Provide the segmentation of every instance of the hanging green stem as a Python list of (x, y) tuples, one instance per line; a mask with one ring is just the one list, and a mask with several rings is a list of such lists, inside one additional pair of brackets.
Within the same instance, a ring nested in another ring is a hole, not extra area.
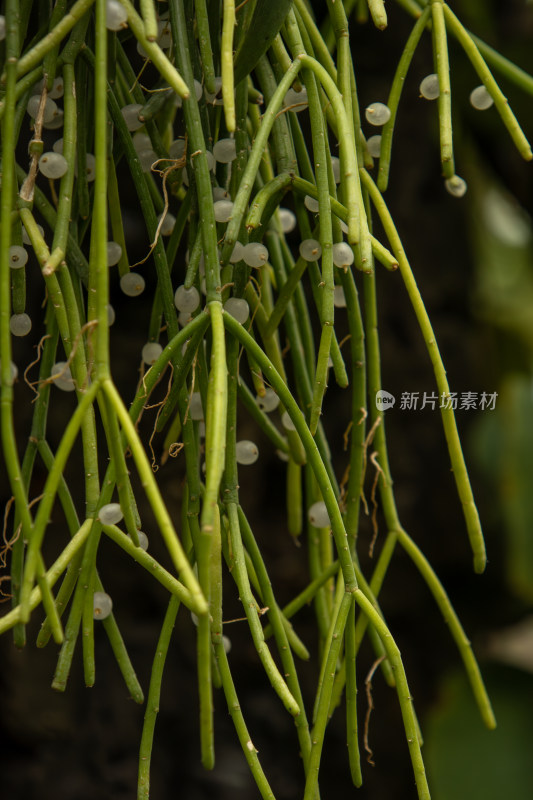
[(391, 116), (382, 129), (378, 176), (378, 187), (382, 193), (387, 189), (389, 176), (393, 133), (399, 104), (404, 84), (414, 53), (431, 14), (431, 9), (428, 5), (424, 10), (412, 29), (395, 72), (387, 103)]
[(172, 595), (170, 599), (161, 630), (153, 661), (139, 754), (139, 763), (137, 800), (148, 800), (150, 789), (150, 767), (155, 727), (159, 706), (163, 673), (173, 630), (180, 603), (178, 596)]
[(398, 260), (400, 271), (424, 338), (432, 363), (441, 400), (440, 407), (445, 435), (455, 480), (462, 505), (474, 558), (474, 568), (476, 572), (483, 572), (486, 564), (485, 547), (478, 513), (475, 504), (456, 425), (446, 374), (430, 321), (413, 274), (394, 224), (386, 205), (376, 186), (366, 171), (362, 170), (362, 180), (379, 215), (394, 253)]
[(158, 70), (161, 76), (165, 78), (169, 84), (180, 97), (186, 99), (191, 95), (187, 84), (156, 42), (149, 41), (146, 35), (142, 18), (136, 11), (130, 0), (119, 0), (128, 12), (128, 23), (135, 37), (143, 48), (154, 65)]
[(234, 132), (236, 127), (235, 112), (234, 78), (233, 63), (233, 40), (236, 21), (235, 14), (235, 4), (234, 0), (223, 0), (223, 14), (221, 48), (221, 66), (222, 88), (222, 96), (224, 104), (224, 110), (226, 125), (228, 132)]
[(530, 161), (533, 157), (531, 147), (508, 103), (507, 99), (496, 82), (480, 52), (473, 37), (467, 31), (447, 4), (443, 4), (444, 16), (447, 25), (462, 46), (482, 82), (493, 99), (496, 107), (518, 150), (524, 159)]
[(449, 179), (453, 177), (455, 172), (453, 149), (450, 73), (446, 30), (442, 0), (431, 0), (432, 31), (435, 66), (438, 75), (439, 87), (438, 107), (439, 115), (441, 160), (444, 176)]
[(191, 593), (194, 604), (195, 614), (207, 614), (207, 603), (183, 550), (176, 533), (168, 511), (163, 501), (146, 455), (130, 416), (124, 406), (121, 398), (111, 381), (105, 380), (102, 387), (110, 398), (121, 424), (134, 458), (140, 476), (169, 553), (177, 569), (182, 575), (183, 582)]

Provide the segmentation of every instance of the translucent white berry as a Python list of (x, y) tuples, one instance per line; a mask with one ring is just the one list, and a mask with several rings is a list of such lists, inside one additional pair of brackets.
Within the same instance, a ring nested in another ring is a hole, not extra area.
[(256, 402), (259, 408), (265, 412), (270, 412), (275, 410), (278, 406), (280, 402), (279, 397), (273, 389), (267, 388), (264, 396), (256, 396)]
[(52, 146), (52, 148), (53, 152), (62, 154), (63, 152), (63, 138), (59, 138), (61, 139), (56, 140)]
[(131, 297), (139, 296), (144, 290), (145, 286), (145, 279), (138, 273), (134, 272), (130, 272), (123, 275), (120, 280), (120, 287), (123, 293)]
[(110, 304), (106, 305), (107, 313), (108, 325), (111, 326), (114, 324), (116, 316), (115, 311), (112, 305)]
[(150, 146), (150, 148), (138, 151), (138, 156), (143, 172), (147, 173), (151, 171), (152, 165), (156, 162), (158, 157), (154, 150)]
[(241, 242), (237, 241), (234, 246), (232, 253), (229, 260), (231, 264), (237, 263), (243, 259), (244, 246)]
[(127, 26), (127, 11), (118, 0), (107, 0), (106, 5), (106, 27), (112, 31), (118, 31)]
[(494, 102), (492, 97), (484, 85), (481, 85), (472, 90), (470, 97), (470, 104), (477, 110), (486, 110), (492, 106)]
[(75, 391), (75, 385), (70, 368), (67, 364), (68, 363), (60, 361), (53, 365), (51, 369), (51, 377), (54, 378), (53, 385), (62, 391), (69, 392)]
[(216, 105), (223, 103), (217, 97), (222, 87), (222, 77), (218, 76), (214, 78), (215, 88), (215, 93), (210, 93), (206, 90), (204, 93), (205, 98), (207, 103), (218, 104)]
[(179, 312), (188, 312), (189, 314), (197, 309), (200, 303), (200, 295), (198, 291), (194, 286), (187, 289), (182, 285), (177, 288), (174, 298), (174, 303)]
[(220, 223), (224, 223), (228, 222), (231, 217), (233, 210), (233, 202), (230, 200), (219, 200), (214, 202), (213, 206), (214, 210), (215, 220)]
[[(176, 221), (175, 216), (167, 212), (160, 230), (161, 235), (166, 236), (170, 236), (173, 232)], [(158, 224), (161, 219), (162, 215), (159, 215), (158, 220)]]
[(224, 311), (229, 314), (241, 324), (244, 324), (248, 318), (249, 314), (249, 306), (246, 300), (240, 298), (230, 297), (224, 305)]
[(314, 213), (318, 213), (319, 209), (319, 205), (318, 200), (308, 195), (306, 195), (304, 199), (304, 204), (308, 210)]
[[(54, 100), (47, 96), (44, 107), (43, 121), (47, 123), (52, 121), (58, 111), (58, 107)], [(32, 95), (29, 99), (26, 108), (27, 112), (34, 120), (37, 116), (41, 100), (41, 95)]]
[(138, 538), (139, 542), (139, 546), (142, 550), (147, 551), (149, 545), (149, 541), (147, 535), (142, 531), (137, 531)]
[(185, 139), (175, 139), (170, 145), (169, 150), (169, 154), (170, 158), (178, 160), (184, 156), (186, 148), (186, 143)]
[(214, 201), (225, 200), (231, 199), (227, 191), (223, 187), (215, 186), (212, 192)]
[(330, 527), (330, 520), (324, 501), (318, 501), (311, 506), (308, 510), (308, 518), (312, 526), (317, 528)]
[(259, 453), (257, 446), (254, 442), (247, 440), (241, 440), (236, 443), (236, 462), (242, 465), (250, 465), (258, 461)]
[(332, 156), (331, 159), (331, 163), (334, 180), (336, 184), (339, 184), (341, 180), (341, 169), (340, 160), (338, 157)]
[[(18, 376), (18, 369), (15, 363), (11, 361), (10, 364), (10, 376), (9, 385), (12, 385), (17, 378)], [(1, 371), (1, 359), (0, 361), (0, 373)], [(1, 378), (0, 380), (0, 386), (1, 384)]]
[(445, 187), (449, 194), (455, 197), (459, 198), (464, 196), (467, 190), (467, 184), (465, 180), (456, 175), (450, 178), (445, 180)]
[(96, 160), (94, 155), (90, 153), (85, 153), (85, 160), (86, 162), (85, 167), (85, 171), (88, 183), (95, 180), (96, 174), (95, 165), (96, 167)]
[(164, 49), (170, 47), (172, 43), (171, 29), (169, 20), (160, 20), (158, 23), (158, 37), (157, 41), (160, 47)]
[[(63, 97), (64, 91), (64, 82), (62, 77), (58, 75), (54, 80), (52, 87), (48, 92), (48, 97), (54, 100), (58, 99)], [(44, 77), (37, 85), (39, 92), (40, 93), (44, 87)]]
[(56, 130), (64, 126), (64, 112), (59, 108), (57, 112), (51, 121), (43, 123), (43, 128), (47, 130)]
[(26, 250), (22, 246), (16, 245), (12, 245), (9, 250), (9, 265), (11, 269), (19, 269), (25, 266), (28, 260), (28, 254)]
[(346, 308), (346, 300), (344, 291), (344, 287), (336, 285), (334, 288), (334, 306), (338, 308)]
[(120, 109), (129, 132), (130, 131), (135, 131), (142, 127), (144, 123), (139, 120), (139, 114), (142, 108), (142, 104), (129, 104)]
[(32, 325), (31, 319), (28, 314), (24, 313), (19, 314), (13, 314), (10, 318), (10, 328), (11, 332), (14, 336), (21, 337), (26, 336), (31, 331)]
[(332, 245), (332, 255), (335, 266), (341, 268), (350, 266), (354, 261), (354, 254), (352, 249), (345, 241)]
[(44, 176), (50, 179), (58, 179), (65, 175), (68, 169), (68, 163), (64, 156), (61, 154), (51, 151), (43, 154), (39, 160), (39, 170)]
[(391, 116), (391, 111), (387, 105), (379, 102), (375, 102), (368, 106), (365, 111), (365, 117), (369, 123), (375, 126), (381, 126), (387, 123)]
[(236, 147), (235, 140), (230, 138), (225, 138), (217, 141), (213, 147), (213, 155), (217, 162), (222, 163), (229, 163), (236, 159)]
[(194, 82), (194, 90), (197, 101), (198, 99), (199, 101), (202, 96), (203, 92), (203, 87), (200, 81), (199, 81), (195, 79)]
[(255, 268), (261, 268), (268, 260), (269, 254), (266, 246), (260, 243), (250, 243), (244, 246), (242, 256), (243, 259), (248, 266)]
[(142, 58), (147, 59), (149, 58), (148, 54), (142, 45), (140, 41), (138, 41), (136, 47), (137, 51), (141, 56)]
[(421, 82), (419, 87), (420, 95), (425, 99), (430, 100), (434, 100), (438, 98), (440, 94), (439, 80), (437, 73), (433, 73), (426, 76)]
[(297, 430), (290, 416), (286, 410), (281, 416), (281, 422), (284, 428), (288, 431), (292, 431)]
[(163, 349), (160, 343), (154, 342), (150, 342), (145, 344), (142, 350), (142, 359), (144, 363), (150, 366), (154, 363), (161, 354)]
[(198, 392), (193, 392), (190, 397), (189, 412), (191, 419), (195, 421), (199, 421), (204, 420), (204, 415), (201, 397), (201, 394)]
[(101, 523), (105, 525), (110, 525), (119, 523), (123, 518), (123, 513), (119, 503), (108, 503), (101, 507), (98, 513), (98, 518)]
[[(22, 238), (23, 244), (32, 246), (31, 245), (31, 241), (26, 230), (24, 226), (22, 228)], [(37, 225), (37, 228), (41, 236), (44, 237), (44, 229), (41, 225)]]
[(230, 652), (232, 645), (231, 641), (229, 637), (225, 635), (223, 635), (222, 640), (222, 645), (225, 653), (227, 654)]
[(181, 327), (184, 327), (191, 321), (192, 317), (190, 312), (186, 311), (181, 311), (178, 316), (178, 322)]
[(300, 242), (299, 251), (300, 255), (304, 260), (309, 262), (318, 260), (322, 253), (321, 243), (314, 239), (307, 239)]
[(280, 208), (278, 212), (279, 219), (280, 223), (283, 233), (289, 233), (293, 231), (296, 227), (297, 221), (295, 214), (290, 210), (285, 208)]
[(107, 594), (103, 592), (95, 592), (93, 596), (93, 618), (96, 620), (104, 620), (111, 614), (113, 605), (111, 597)]
[(291, 107), (291, 111), (300, 112), (308, 106), (308, 97), (306, 88), (302, 86), (302, 89), (298, 92), (291, 88), (287, 92), (284, 99), (284, 103), (285, 107)]
[(107, 263), (108, 267), (114, 266), (119, 262), (122, 255), (122, 249), (121, 245), (113, 241), (108, 241), (107, 244)]
[(132, 141), (135, 149), (138, 154), (144, 150), (151, 149), (152, 143), (150, 137), (144, 132), (139, 131), (134, 134)]
[(4, 41), (6, 34), (6, 27), (5, 18), (2, 14), (0, 17), (0, 41)]
[(375, 135), (368, 138), (367, 143), (368, 152), (372, 158), (379, 158), (381, 154), (382, 135)]

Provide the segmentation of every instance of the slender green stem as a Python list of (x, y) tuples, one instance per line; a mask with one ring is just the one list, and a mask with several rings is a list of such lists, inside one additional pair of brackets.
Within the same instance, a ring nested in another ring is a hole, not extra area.
[(375, 25), (378, 29), (383, 30), (387, 27), (387, 15), (383, 0), (367, 0), (369, 10)]
[(414, 53), (431, 14), (431, 9), (428, 5), (416, 22), (409, 36), (397, 66), (389, 94), (387, 104), (391, 113), (390, 119), (382, 128), (378, 176), (378, 188), (383, 192), (387, 189), (390, 166), (393, 133), (399, 104), (404, 84)]
[(260, 585), (264, 602), (269, 609), (269, 618), (278, 648), (288, 686), (300, 709), (300, 713), (295, 717), (295, 721), (305, 769), (307, 770), (311, 746), (311, 739), (302, 696), (298, 680), (295, 664), (292, 656), (283, 615), (276, 601), (270, 579), (260, 550), (242, 507), (238, 506), (238, 512), (240, 528), (243, 539), (243, 543), (251, 557)]
[(346, 711), (347, 741), (350, 769), (353, 783), (357, 787), (362, 786), (362, 778), (358, 737), (357, 704), (356, 659), (355, 624), (355, 610), (356, 606), (355, 602), (351, 604), (345, 630), (345, 659), (346, 681)]
[(161, 630), (153, 661), (140, 747), (138, 779), (137, 800), (148, 800), (150, 789), (150, 767), (156, 721), (159, 708), (163, 672), (174, 626), (180, 604), (180, 600), (176, 595), (172, 595), (170, 599)]
[(346, 533), (333, 486), (327, 470), (297, 402), (293, 397), (282, 378), (266, 355), (242, 326), (227, 314), (224, 314), (224, 323), (233, 336), (237, 338), (246, 349), (251, 351), (271, 385), (278, 394), (290, 417), (299, 435), (306, 452), (308, 460), (313, 470), (329, 515), (346, 585), (349, 588), (357, 586), (353, 563), (348, 547)]
[[(128, 654), (121, 634), (115, 619), (114, 614), (110, 614), (102, 623), (113, 651), (116, 660), (132, 699), (139, 705), (143, 704), (144, 700), (144, 694)], [(96, 587), (98, 591), (103, 591), (103, 587), (98, 577)]]
[[(85, 543), (92, 527), (93, 519), (87, 519), (82, 525), (77, 533), (72, 538), (52, 565), (46, 572), (45, 579), (49, 587), (52, 588), (62, 574), (73, 560)], [(21, 606), (20, 605), (0, 618), (0, 634), (11, 628), (22, 620)], [(34, 610), (42, 601), (41, 587), (37, 586), (30, 592), (29, 603), (30, 610)]]
[(213, 339), (207, 401), (206, 432), (206, 486), (201, 518), (201, 526), (203, 531), (207, 532), (213, 530), (215, 511), (218, 501), (218, 495), (224, 467), (225, 457), (226, 424), (227, 406), (227, 366), (226, 361), (224, 327), (222, 319), (222, 306), (220, 302), (211, 302), (208, 307), (211, 318), (211, 329)]
[(195, 0), (196, 18), (198, 34), (198, 41), (203, 70), (204, 80), (206, 90), (211, 94), (215, 94), (216, 89), (215, 82), (215, 72), (213, 56), (213, 51), (209, 27), (209, 20), (206, 0)]
[[(370, 239), (373, 253), (376, 259), (380, 261), (389, 271), (395, 271), (398, 267), (397, 258), (374, 237), (370, 233)], [(294, 177), (292, 182), (294, 191), (303, 196), (308, 195), (316, 199), (318, 195), (316, 187), (308, 181), (298, 177)], [(333, 214), (346, 223), (348, 216), (348, 212), (346, 207), (333, 197), (330, 197), (331, 209)], [(365, 270), (369, 271), (368, 265)]]
[(152, 471), (149, 462), (134, 425), (116, 389), (110, 380), (105, 380), (102, 385), (102, 389), (110, 397), (129, 445), (148, 498), (167, 548), (176, 568), (182, 575), (183, 582), (190, 592), (196, 614), (207, 614), (207, 602), (202, 592), (181, 545), (168, 511), (163, 501)]
[(156, 41), (158, 37), (158, 33), (157, 16), (154, 4), (154, 0), (139, 0), (140, 9), (146, 37), (150, 42)]
[[(56, 47), (75, 25), (86, 13), (91, 7), (96, 0), (78, 0), (65, 15), (60, 22), (29, 51), (18, 61), (16, 72), (18, 79), (37, 66), (50, 51)], [(4, 74), (0, 80), (4, 82), (5, 76)]]
[(263, 431), (270, 439), (279, 452), (289, 454), (289, 447), (286, 438), (282, 435), (266, 413), (262, 411), (250, 390), (241, 378), (238, 379), (238, 390), (239, 396), (244, 405), (254, 420)]
[(350, 607), (353, 601), (352, 593), (345, 592), (336, 616), (330, 644), (325, 659), (324, 680), (321, 688), (315, 721), (312, 732), (312, 746), (304, 795), (304, 800), (314, 800), (318, 785), (318, 777), (320, 761), (324, 741), (325, 729), (327, 724), (329, 707), (335, 672)]
[(128, 23), (135, 37), (143, 48), (154, 65), (165, 79), (178, 95), (184, 99), (189, 98), (190, 92), (187, 84), (156, 42), (150, 41), (146, 35), (142, 18), (136, 11), (130, 0), (119, 0), (126, 10), (128, 14)]
[(94, 400), (99, 389), (99, 383), (95, 382), (89, 386), (86, 392), (82, 397), (74, 413), (67, 424), (60, 444), (57, 451), (55, 462), (48, 475), (43, 492), (43, 498), (40, 503), (36, 514), (33, 534), (29, 542), (20, 599), (21, 617), (23, 622), (28, 621), (30, 609), (30, 596), (36, 571), (40, 550), (46, 527), (49, 521), (51, 510), (61, 477), (84, 417)]
[(232, 557), (232, 575), (238, 586), (240, 599), (243, 605), (257, 652), (273, 688), (291, 715), (296, 717), (300, 712), (299, 705), (292, 694), (274, 661), (264, 638), (263, 630), (258, 616), (256, 604), (253, 598), (245, 565), (244, 553), (240, 530), (237, 505), (231, 502), (226, 504), (226, 508), (228, 516)]
[(450, 393), (445, 371), (432, 327), (415, 279), (392, 219), (385, 203), (376, 186), (366, 171), (362, 170), (362, 181), (369, 194), (381, 220), (393, 251), (398, 261), (400, 271), (426, 344), (433, 367), (441, 399), (440, 407), (445, 435), (455, 480), (462, 505), (474, 558), (474, 568), (476, 572), (483, 572), (486, 564), (486, 555), (479, 517), (475, 504), (456, 425)]
[(107, 318), (107, 308), (109, 301), (107, 254), (107, 67), (107, 46), (106, 5), (105, 0), (96, 0), (96, 42), (94, 70), (95, 74), (95, 88), (94, 92), (95, 106), (94, 113), (95, 147), (95, 174), (91, 234), (91, 246), (89, 262), (89, 290), (88, 319), (97, 321), (95, 340), (95, 373), (98, 379), (105, 379), (109, 374), (109, 330)]
[(285, 95), (302, 66), (302, 61), (295, 60), (279, 84), (262, 118), (261, 124), (255, 138), (241, 181), (235, 200), (231, 218), (227, 226), (222, 254), (223, 263), (228, 262), (238, 238), (246, 209), (265, 148), (277, 114), (282, 104)]
[(221, 47), (221, 65), (222, 87), (222, 96), (224, 104), (224, 110), (226, 125), (228, 132), (234, 132), (236, 127), (235, 112), (234, 78), (233, 65), (233, 45), (234, 31), (236, 22), (235, 11), (235, 0), (223, 0), (223, 13)]
[(488, 729), (496, 728), (496, 722), (489, 698), (485, 689), (479, 667), (472, 651), (471, 645), (443, 587), (429, 562), (415, 543), (401, 527), (396, 532), (398, 537), (398, 541), (409, 556), (423, 577), (437, 603), (445, 621), (448, 626), (460, 652), (471, 687), (483, 720)]
[(300, 59), (306, 67), (312, 69), (325, 90), (333, 108), (338, 128), (339, 148), (341, 164), (341, 182), (347, 209), (348, 240), (352, 245), (360, 242), (361, 252), (361, 264), (363, 269), (368, 269), (370, 261), (370, 237), (367, 220), (362, 201), (356, 152), (350, 122), (347, 117), (341, 94), (325, 69), (315, 59), (302, 55)]
[(222, 644), (215, 644), (215, 654), (229, 711), (233, 721), (237, 734), (250, 769), (263, 800), (276, 800), (258, 759), (257, 752), (246, 726), (229, 667), (228, 660)]
[(446, 23), (463, 48), (480, 78), (494, 101), (496, 107), (516, 146), (523, 158), (528, 161), (533, 158), (531, 147), (508, 103), (507, 99), (495, 80), (482, 56), (475, 40), (467, 31), (447, 4), (443, 4), (444, 16)]
[(433, 47), (436, 71), (438, 75), (439, 87), (438, 107), (439, 115), (441, 161), (444, 175), (448, 179), (453, 177), (455, 173), (453, 150), (452, 122), (450, 73), (446, 30), (443, 6), (443, 0), (431, 0), (431, 8), (433, 43)]
[(189, 609), (194, 610), (195, 606), (191, 593), (188, 589), (168, 572), (155, 558), (135, 544), (128, 536), (115, 525), (103, 525), (102, 530), (108, 536), (149, 573), (162, 585), (182, 603)]
[(395, 674), (397, 692), (416, 783), (419, 800), (430, 800), (430, 794), (423, 759), (421, 754), (417, 723), (414, 711), (412, 700), (399, 649), (392, 637), (383, 619), (363, 593), (359, 590), (355, 590), (354, 595), (355, 600), (376, 630), (382, 642)]
[[(13, 376), (11, 372), (11, 338), (10, 325), (11, 305), (10, 292), (11, 274), (9, 256), (11, 237), (11, 214), (13, 197), (16, 186), (14, 173), (16, 140), (15, 135), (15, 94), (18, 48), (18, 3), (14, 0), (10, 0), (6, 5), (6, 66), (7, 78), (5, 98), (5, 111), (2, 123), (2, 186), (0, 212), (0, 395), (1, 432), (5, 464), (12, 492), (15, 498), (16, 508), (22, 524), (22, 534), (28, 540), (32, 540), (32, 519), (22, 476), (15, 435), (13, 412)], [(21, 618), (22, 622), (27, 622), (28, 610), (27, 601), (25, 611)]]

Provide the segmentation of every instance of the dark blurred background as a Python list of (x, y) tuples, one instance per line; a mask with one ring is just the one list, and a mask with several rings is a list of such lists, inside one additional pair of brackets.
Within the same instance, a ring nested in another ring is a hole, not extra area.
[[(457, 420), (486, 537), (489, 562), (484, 576), (475, 575), (437, 411), (391, 409), (386, 420), (391, 465), (400, 517), (439, 575), (478, 654), (499, 723), (497, 732), (485, 732), (462, 674), (459, 656), (426, 586), (407, 557), (397, 550), (382, 592), (381, 606), (400, 647), (425, 740), (424, 748), (434, 800), (494, 800), (506, 791), (518, 800), (532, 797), (533, 695), (533, 580), (533, 491), (533, 258), (530, 216), (533, 205), (532, 166), (521, 159), (494, 109), (478, 113), (469, 106), (469, 93), (479, 81), (465, 55), (451, 42), (456, 168), (469, 185), (466, 197), (457, 200), (445, 192), (440, 172), (436, 104), (419, 99), (418, 84), (433, 69), (430, 38), (426, 36), (417, 50), (405, 84), (394, 139), (390, 185), (386, 197), (429, 311), (453, 391), (499, 393), (494, 411), (458, 411)], [(32, 643), (41, 619), (36, 611), (25, 651), (16, 651), (8, 634), (0, 639), (0, 795), (8, 800), (41, 798), (118, 800), (134, 797), (143, 710), (129, 699), (103, 631), (96, 626), (96, 687), (85, 690), (79, 651), (64, 695), (50, 689), (58, 648), (36, 649)], [(221, 693), (216, 693), (217, 766), (208, 774), (199, 765), (194, 630), (188, 613), (181, 609), (168, 656), (152, 764), (152, 800), (177, 797), (246, 800), (259, 796), (248, 771)], [(385, 685), (378, 669), (373, 682), (373, 710), (369, 733), (375, 766), (368, 765), (363, 751), (363, 787), (356, 791), (349, 782), (343, 709), (338, 709), (327, 730), (320, 784), (322, 798), (358, 796), (364, 800), (410, 800), (416, 793), (395, 693)], [(230, 661), (250, 733), (278, 800), (301, 798), (303, 787), (295, 730), (260, 668), (244, 622), (225, 628), (232, 641)], [(283, 513), (284, 467), (265, 440), (259, 439), (260, 461), (240, 471), (241, 498), (263, 550), (279, 602), (286, 603), (307, 583), (306, 548), (297, 548), (286, 532)], [(151, 664), (166, 604), (165, 592), (110, 542), (102, 542), (98, 566), (142, 686), (147, 692)], [(434, 380), (429, 359), (399, 274), (377, 269), (383, 386), (392, 393), (434, 391)], [(351, 25), (361, 108), (376, 100), (386, 101), (393, 74), (413, 22), (393, 3), (388, 3), (389, 28), (381, 34), (370, 25)], [(524, 1), (478, 2), (453, 4), (466, 26), (532, 73), (533, 7)], [(133, 300), (122, 296), (116, 278), (111, 297), (117, 317), (111, 336), (116, 380), (125, 398), (133, 397), (150, 311), (147, 302), (155, 281), (147, 266), (147, 293)], [(326, 397), (324, 421), (339, 476), (346, 466), (341, 438), (348, 421), (348, 400), (333, 384)], [(294, 622), (313, 657), (299, 665), (304, 696), (311, 703), (317, 675), (317, 641), (311, 608), (302, 610)], [(146, 253), (147, 242), (133, 191), (123, 191), (130, 258)], [(169, 460), (157, 476), (177, 519), (182, 491), (183, 463)], [(533, 135), (532, 98), (502, 78), (500, 83), (530, 140)], [(50, 414), (51, 445), (57, 445), (72, 398), (54, 389)], [(20, 379), (17, 386), (17, 421), (22, 448), (28, 434), (31, 393)], [(30, 362), (42, 331), (36, 325), (29, 338), (13, 343), (19, 370)], [(363, 681), (375, 658), (365, 644), (358, 661), (360, 725), (367, 710)], [(367, 574), (373, 566), (366, 552), (372, 536), (370, 520), (362, 519), (361, 558)], [(167, 559), (155, 533), (150, 537), (150, 511), (140, 509), (155, 557)], [(226, 579), (227, 616), (240, 616), (236, 594)], [(49, 537), (64, 540), (62, 513), (55, 509)], [(27, 302), (37, 320), (43, 291), (38, 281)], [(71, 481), (80, 467), (74, 455), (68, 467)], [(35, 495), (46, 475), (36, 471)], [(154, 418), (145, 414), (144, 426), (149, 433)]]

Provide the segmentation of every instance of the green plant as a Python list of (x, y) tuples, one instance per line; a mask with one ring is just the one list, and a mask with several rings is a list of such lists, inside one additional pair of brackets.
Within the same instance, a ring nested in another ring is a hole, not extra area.
[[(449, 193), (460, 197), (467, 188), (454, 166), (447, 36), (456, 37), (484, 85), (476, 102), (494, 104), (524, 159), (532, 152), (488, 65), (531, 93), (533, 80), (467, 32), (446, 3), (399, 2), (416, 20), (395, 74), (387, 105), (372, 104), (363, 115), (382, 130), (380, 143), (367, 141), (363, 133), (348, 32), (348, 15), (369, 13), (379, 29), (388, 21), (381, 1), (329, 3), (322, 30), (304, 0), (235, 3), (173, 0), (166, 4), (140, 0), (140, 15), (129, 0), (56, 0), (50, 18), (30, 0), (5, 0), (5, 56), (2, 68), (2, 195), (0, 236), (1, 414), (3, 454), (13, 496), (10, 577), (13, 608), (0, 619), (0, 633), (12, 628), (16, 647), (23, 647), (31, 614), (41, 603), (45, 616), (36, 644), (43, 647), (51, 637), (61, 647), (52, 687), (64, 691), (80, 633), (86, 685), (95, 681), (94, 619), (101, 619), (133, 700), (145, 700), (97, 570), (101, 534), (110, 538), (168, 590), (169, 596), (148, 693), (139, 764), (139, 798), (148, 798), (150, 759), (166, 652), (180, 606), (196, 615), (201, 758), (206, 769), (214, 766), (213, 687), (223, 690), (245, 755), (262, 797), (273, 797), (239, 705), (223, 637), (222, 582), (232, 585), (241, 600), (256, 651), (275, 692), (296, 723), (307, 800), (317, 796), (321, 754), (329, 716), (345, 697), (349, 764), (354, 785), (361, 785), (355, 661), (367, 633), (387, 681), (397, 690), (419, 797), (429, 798), (416, 717), (401, 657), (377, 601), (397, 544), (404, 549), (420, 570), (456, 641), (485, 724), (496, 725), (469, 642), (433, 569), (399, 521), (388, 462), (383, 412), (374, 401), (381, 390), (375, 263), (400, 272), (433, 365), (448, 449), (477, 572), (485, 568), (484, 543), (457, 432), (451, 395), (431, 324), (383, 194), (387, 187), (395, 119), (405, 75), (420, 37), (432, 35), (437, 81), (442, 171)], [(283, 610), (278, 604), (262, 552), (239, 496), (238, 470), (257, 458), (256, 445), (236, 439), (239, 415), (249, 415), (287, 462), (287, 533), (297, 538), (306, 530), (310, 585)], [(115, 262), (124, 294), (140, 295), (148, 269), (157, 274), (141, 382), (129, 408), (115, 385), (110, 354), (109, 264)], [(26, 275), (24, 236), (28, 239), (40, 268), (46, 302), (31, 434), (20, 461), (15, 433), (17, 380), (11, 361), (11, 336), (29, 332), (25, 313)], [(164, 435), (166, 453), (181, 454), (175, 473), (186, 481), (179, 524), (173, 519), (156, 477), (137, 426), (154, 393), (159, 405), (153, 435)], [(331, 368), (339, 385), (351, 392), (349, 465), (333, 463), (321, 417)], [(359, 566), (357, 535), (363, 489), (369, 483), (375, 504), (377, 490), (388, 533), (370, 577)], [(290, 620), (311, 599), (315, 606), (318, 644), (317, 685), (313, 708), (302, 696), (294, 657), (310, 657)], [(131, 174), (151, 244), (148, 254), (132, 272), (121, 212), (121, 174)], [(170, 570), (151, 557), (137, 507), (137, 489), (128, 467), (136, 471), (168, 553)], [(47, 414), (53, 390), (74, 390), (77, 403), (54, 453), (47, 440)], [(48, 567), (42, 550), (52, 508), (61, 504), (71, 537)], [(72, 497), (67, 461), (80, 438), (85, 497)], [(43, 127), (63, 125), (61, 154), (43, 154)], [(336, 336), (335, 305), (348, 308), (349, 358)], [(33, 501), (32, 471), (37, 457), (49, 473), (41, 495)], [(133, 39), (152, 66), (150, 89), (142, 87)], [(27, 108), (33, 118), (29, 169), (16, 147), (27, 140)], [(387, 241), (373, 237), (373, 216), (380, 220)], [(49, 101), (63, 83), (64, 111)], [(296, 225), (300, 236), (299, 255), (289, 235)], [(308, 131), (297, 114), (309, 107)], [(279, 207), (288, 194), (294, 213)], [(40, 189), (39, 170), (51, 180)], [(267, 414), (277, 412), (281, 427)]]

